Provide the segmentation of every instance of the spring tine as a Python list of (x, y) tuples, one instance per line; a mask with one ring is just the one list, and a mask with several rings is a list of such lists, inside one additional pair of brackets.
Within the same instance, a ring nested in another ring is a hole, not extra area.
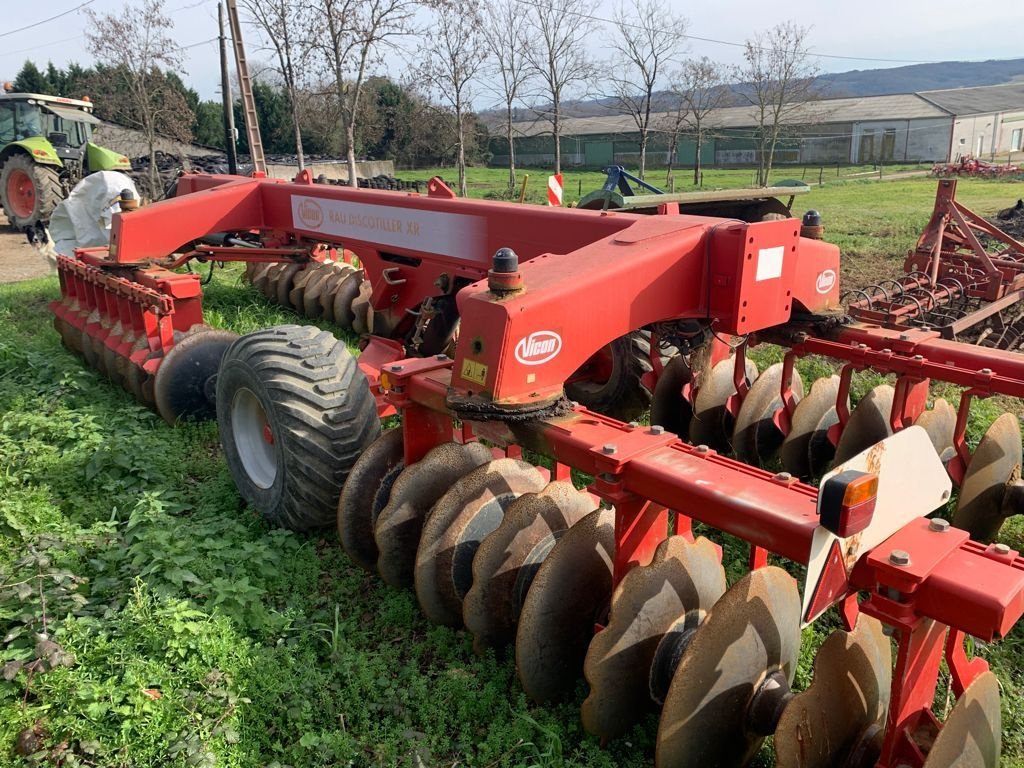
[(746, 374), (746, 354), (747, 342), (745, 341), (735, 349), (733, 376), (733, 382), (736, 392), (727, 399), (726, 410), (735, 418), (739, 411), (743, 401), (749, 391), (752, 383)]
[(958, 486), (962, 484), (965, 473), (971, 457), (970, 450), (966, 443), (965, 435), (973, 393), (969, 390), (961, 394), (953, 437), (953, 445), (957, 455), (947, 464), (947, 471), (951, 478)]
[(783, 370), (780, 385), (780, 396), (783, 406), (773, 416), (773, 421), (784, 436), (789, 433), (792, 422), (792, 417), (797, 405), (797, 400), (794, 395), (792, 385), (796, 354), (791, 351), (785, 355), (783, 362)]
[(848, 363), (842, 367), (836, 403), (836, 410), (839, 421), (828, 429), (828, 437), (833, 446), (837, 445), (850, 416), (849, 403), (849, 395), (854, 367), (853, 363)]

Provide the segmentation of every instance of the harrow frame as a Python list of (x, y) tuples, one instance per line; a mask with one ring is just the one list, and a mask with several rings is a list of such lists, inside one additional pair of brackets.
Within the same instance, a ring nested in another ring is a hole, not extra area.
[[(554, 478), (566, 478), (570, 468), (595, 477), (589, 490), (615, 507), (614, 586), (634, 567), (647, 564), (671, 528), (691, 538), (695, 520), (750, 542), (749, 568), (764, 568), (771, 554), (806, 566), (819, 523), (817, 489), (788, 475), (753, 468), (656, 427), (626, 424), (565, 402), (561, 388), (573, 371), (605, 344), (640, 327), (668, 321), (698, 321), (718, 332), (776, 341), (788, 347), (774, 421), (784, 428), (793, 412), (792, 374), (797, 356), (823, 354), (843, 362), (842, 393), (848, 391), (852, 372), (866, 368), (898, 376), (891, 424), (897, 430), (920, 414), (929, 378), (965, 387), (954, 439), (957, 455), (949, 474), (963, 477), (967, 456), (964, 433), (970, 398), (995, 394), (1024, 397), (1024, 357), (949, 341), (933, 330), (887, 328), (844, 320), (838, 313), (838, 248), (799, 237), (793, 220), (748, 224), (717, 219), (551, 210), (455, 199), (433, 182), (428, 197), (314, 186), (307, 175), (292, 184), (266, 180), (183, 176), (175, 199), (115, 219), (110, 249), (88, 249), (58, 260), (63, 298), (51, 305), (59, 322), (94, 352), (111, 378), (131, 379), (129, 366), (152, 376), (180, 334), (202, 322), (199, 278), (168, 271), (189, 261), (308, 261), (327, 242), (353, 251), (367, 267), (374, 284), (372, 303), (388, 327), (396, 327), (422, 299), (441, 290), (456, 293), (464, 329), (455, 356), (408, 357), (401, 343), (373, 336), (359, 361), (377, 398), (379, 416), (401, 412), (407, 466), (444, 441), (486, 439), (514, 456), (527, 447), (555, 460)], [(924, 765), (925, 755), (913, 738), (920, 729), (939, 730), (931, 708), (942, 660), (947, 660), (958, 696), (988, 665), (966, 655), (966, 634), (986, 640), (1004, 636), (1024, 613), (1024, 558), (1002, 545), (973, 543), (962, 530), (933, 528), (923, 517), (903, 527), (874, 549), (828, 569), (828, 605), (837, 605), (848, 629), (861, 611), (892, 627), (899, 647), (880, 768)], [(263, 247), (227, 248), (202, 242), (212, 233), (259, 231)], [(734, 413), (747, 393), (741, 344), (736, 354)], [(488, 255), (513, 243), (524, 263), (492, 262)], [(572, 303), (585, 295), (609, 310), (586, 318)], [(537, 333), (556, 336), (558, 345), (530, 345)], [(632, 266), (625, 276), (614, 271), (624, 258)], [(906, 564), (891, 556), (896, 549), (910, 555)], [(849, 414), (840, 409), (840, 432)], [(384, 209), (403, 213), (381, 218)]]
[[(415, 462), (440, 442), (482, 438), (515, 451), (524, 446), (555, 459), (563, 477), (568, 467), (595, 477), (588, 490), (615, 507), (616, 526), (613, 580), (616, 585), (632, 567), (649, 563), (658, 544), (668, 535), (670, 517), (676, 532), (689, 536), (694, 520), (750, 542), (749, 568), (766, 566), (770, 554), (806, 566), (818, 520), (816, 510), (818, 490), (789, 476), (753, 468), (701, 446), (692, 446), (660, 428), (624, 424), (576, 406), (570, 415), (513, 425), (497, 422), (475, 423), (453, 433), (447, 404), (453, 360), (409, 359), (387, 366), (382, 379), (387, 401), (402, 413), (407, 463)], [(1024, 559), (1015, 550), (970, 541), (965, 531), (933, 528), (924, 517), (903, 528), (857, 562), (836, 601), (846, 627), (852, 630), (860, 610), (893, 628), (899, 650), (893, 678), (889, 725), (879, 768), (923, 764), (925, 756), (912, 737), (921, 726), (939, 727), (931, 708), (942, 660), (947, 661), (957, 696), (989, 666), (983, 660), (966, 658), (966, 635), (989, 641), (1006, 634), (1024, 613)], [(895, 566), (890, 556), (897, 549), (909, 554), (909, 565)], [(869, 594), (859, 605), (858, 592)]]

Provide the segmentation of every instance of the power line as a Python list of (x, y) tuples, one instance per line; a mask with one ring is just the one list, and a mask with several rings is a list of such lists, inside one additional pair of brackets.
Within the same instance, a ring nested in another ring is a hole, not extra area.
[[(40, 48), (56, 45), (84, 38), (84, 34), (74, 36), (52, 41), (21, 49), (12, 51), (4, 51), (0, 52), (0, 57), (36, 51)], [(218, 37), (208, 39), (180, 47), (180, 50), (186, 50), (217, 41)]]
[(0, 52), (0, 57), (32, 52), (42, 48), (65, 43), (75, 40), (81, 39), (84, 35), (76, 35), (70, 37), (46, 42), (21, 49), (10, 51), (4, 51)]
[[(833, 54), (816, 53), (809, 51), (808, 55), (821, 58), (856, 61), (865, 61), (883, 63), (921, 64), (942, 63), (934, 60), (918, 60), (852, 56)], [(745, 48), (748, 44), (737, 42), (705, 37), (684, 33), (681, 37), (691, 40), (741, 48)], [(577, 11), (567, 10), (567, 14), (601, 23), (619, 25), (616, 21), (595, 15)], [(549, 7), (543, 2), (532, 0), (514, 0), (518, 3), (534, 7), (545, 8)], [(647, 29), (640, 25), (631, 24), (627, 22), (624, 26), (642, 30)], [(670, 32), (661, 28), (660, 32)]]
[[(191, 49), (199, 46), (208, 44), (219, 40), (219, 36), (214, 36), (212, 38), (187, 45), (179, 48), (182, 51)], [(229, 40), (231, 38), (226, 38)]]
[(12, 30), (7, 31), (0, 33), (0, 37), (4, 37), (34, 28), (76, 12), (87, 6), (92, 4), (96, 0), (86, 0), (77, 6), (61, 13), (25, 26)]

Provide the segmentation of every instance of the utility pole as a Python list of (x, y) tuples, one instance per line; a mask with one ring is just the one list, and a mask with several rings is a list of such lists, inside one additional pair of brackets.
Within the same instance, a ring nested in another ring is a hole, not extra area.
[(226, 39), (224, 32), (224, 4), (218, 3), (218, 12), (220, 59), (222, 86), (223, 117), (225, 132), (225, 146), (228, 158), (229, 173), (233, 175), (237, 174), (237, 155), (235, 137), (236, 133), (228, 70)]

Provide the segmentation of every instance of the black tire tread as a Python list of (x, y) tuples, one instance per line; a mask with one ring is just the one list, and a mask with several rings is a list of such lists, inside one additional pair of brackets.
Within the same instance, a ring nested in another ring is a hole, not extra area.
[[(246, 484), (238, 479), (246, 474), (244, 468), (228, 442), (224, 450), (240, 493), (270, 522), (299, 532), (335, 524), (338, 501), (348, 472), (366, 446), (381, 433), (375, 401), (355, 359), (335, 336), (313, 326), (289, 326), (272, 327), (241, 337), (225, 354), (221, 372), (234, 365), (253, 377), (252, 392), (264, 392), (270, 402), (263, 402), (264, 409), (276, 417), (275, 441), (281, 441), (284, 466), (278, 469), (282, 489), (273, 508), (261, 508), (244, 492)], [(231, 427), (228, 413), (232, 394), (218, 388), (218, 407), (222, 434)]]
[(650, 356), (650, 333), (642, 330), (632, 332), (612, 342), (613, 372), (603, 387), (582, 382), (571, 384), (566, 388), (566, 395), (591, 410), (628, 422), (638, 419), (650, 406), (652, 394), (642, 383), (642, 376), (652, 371)]
[[(64, 197), (58, 168), (34, 162), (29, 156), (23, 153), (16, 153), (7, 158), (0, 170), (0, 200), (8, 221), (13, 227), (26, 228), (41, 222), (46, 223), (56, 206)], [(36, 188), (37, 205), (33, 215), (26, 219), (17, 218), (9, 205), (6, 194), (7, 182), (7, 172), (8, 168), (22, 168), (32, 177)]]

